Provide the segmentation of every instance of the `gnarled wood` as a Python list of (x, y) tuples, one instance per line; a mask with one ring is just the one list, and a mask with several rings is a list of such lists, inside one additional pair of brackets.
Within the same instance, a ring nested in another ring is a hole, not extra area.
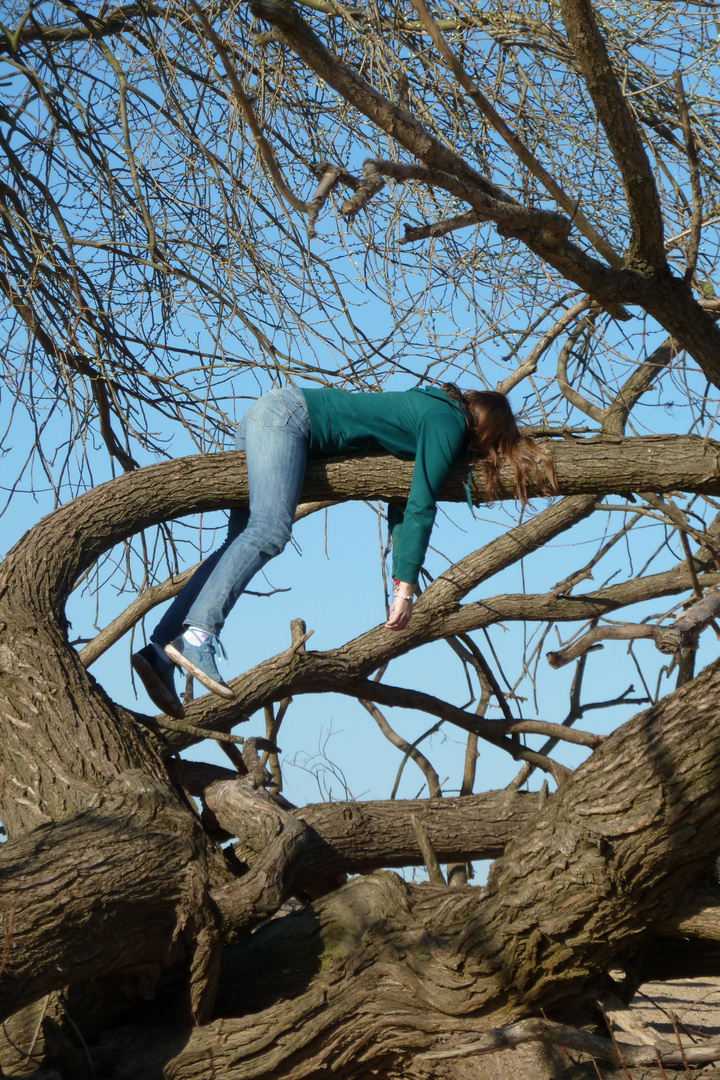
[(195, 1015), (204, 1019), (212, 1008), (217, 973), (218, 915), (207, 894), (206, 842), (198, 823), (164, 786), (136, 771), (124, 774), (90, 799), (78, 815), (45, 826), (0, 848), (0, 933), (5, 947), (2, 979), (0, 983), (0, 1018), (63, 986), (139, 964), (167, 967), (187, 958), (191, 965), (190, 1007)]
[[(720, 764), (720, 737), (716, 723), (720, 664), (715, 664), (689, 685), (621, 727), (548, 805), (533, 826), (520, 831), (493, 868), (486, 890), (407, 885), (389, 873), (358, 879), (295, 915), (267, 925), (228, 958), (221, 993), (235, 1015), (192, 1033), (181, 1052), (159, 1036), (153, 1052), (166, 1063), (162, 1075), (178, 1080), (203, 1080), (219, 1068), (228, 1079), (258, 1076), (308, 1077), (331, 1065), (341, 1077), (366, 1076), (366, 1062), (392, 1076), (409, 1066), (414, 1054), (486, 1033), (488, 1029), (563, 1004), (579, 1004), (594, 988), (593, 977), (653, 934), (653, 927), (681, 902), (684, 882), (701, 872), (720, 847), (720, 790), (713, 779)], [(263, 975), (254, 979), (252, 1015), (237, 1017), (248, 1006), (244, 980), (260, 965)], [(140, 1051), (131, 1039), (122, 1047), (131, 1062)]]

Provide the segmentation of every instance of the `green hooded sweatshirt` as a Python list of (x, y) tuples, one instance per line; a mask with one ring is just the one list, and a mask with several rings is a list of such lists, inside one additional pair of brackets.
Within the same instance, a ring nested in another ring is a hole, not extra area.
[(363, 453), (380, 449), (402, 459), (413, 459), (414, 464), (410, 493), (404, 509), (394, 504), (390, 505), (388, 518), (392, 536), (392, 576), (410, 584), (415, 584), (426, 553), (436, 513), (437, 500), (448, 471), (466, 447), (467, 425), (462, 407), (439, 388), (430, 387), (402, 392), (368, 393), (353, 393), (333, 388), (302, 391), (307, 405), (311, 428), (310, 455), (322, 456)]

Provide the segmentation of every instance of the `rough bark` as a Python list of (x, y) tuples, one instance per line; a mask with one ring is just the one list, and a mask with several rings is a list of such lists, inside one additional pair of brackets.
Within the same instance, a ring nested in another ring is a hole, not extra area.
[(93, 796), (79, 814), (41, 827), (18, 840), (5, 844), (0, 853), (0, 931), (4, 945), (3, 975), (0, 981), (0, 1020), (55, 989), (135, 965), (156, 966), (159, 971), (190, 956), (192, 969), (189, 1011), (204, 1017), (212, 1007), (217, 971), (218, 918), (207, 894), (207, 861), (205, 837), (197, 821), (168, 789), (137, 772), (128, 773)]
[(541, 793), (494, 791), (472, 796), (437, 799), (335, 803), (309, 805), (296, 812), (322, 839), (332, 856), (334, 869), (351, 873), (366, 872), (384, 867), (402, 867), (423, 864), (411, 818), (415, 815), (427, 831), (440, 861), (449, 863), (471, 859), (494, 858), (501, 854), (512, 836), (535, 819), (546, 798)]
[(689, 685), (620, 728), (568, 782), (531, 827), (521, 830), (496, 864), (486, 890), (407, 885), (390, 873), (355, 879), (342, 889), (288, 918), (270, 923), (226, 956), (220, 994), (226, 1016), (188, 1034), (185, 1044), (160, 1032), (112, 1044), (123, 1056), (123, 1075), (203, 1079), (207, 1077), (305, 1077), (331, 1065), (339, 1076), (361, 1077), (379, 1069), (386, 1076), (412, 1075), (412, 1056), (438, 1045), (446, 1049), (509, 1021), (580, 1002), (598, 991), (598, 974), (646, 941), (681, 902), (687, 882), (703, 874), (719, 848), (720, 790), (714, 780), (720, 763), (720, 737), (716, 722), (720, 667), (717, 663)]
[[(667, 573), (576, 596), (565, 590), (463, 603), (472, 588), (532, 553), (591, 513), (600, 494), (677, 491), (720, 494), (720, 444), (693, 438), (601, 439), (553, 445), (563, 499), (443, 573), (418, 603), (411, 629), (397, 636), (376, 628), (334, 651), (280, 653), (244, 677), (230, 706), (203, 698), (188, 710), (195, 727), (159, 742), (138, 716), (114, 706), (67, 643), (64, 603), (73, 585), (111, 545), (151, 524), (245, 501), (243, 460), (232, 453), (187, 459), (124, 476), (65, 507), (36, 527), (0, 566), (0, 814), (12, 839), (0, 850), (0, 1017), (30, 1002), (27, 1019), (40, 1024), (42, 995), (85, 1002), (105, 980), (137, 979), (159, 992), (139, 1018), (109, 1012), (93, 1027), (79, 1007), (81, 1052), (68, 1040), (49, 1054), (60, 1076), (80, 1077), (306, 1077), (328, 1070), (340, 1077), (428, 1075), (429, 1053), (475, 1039), (505, 1044), (488, 1029), (527, 1017), (535, 1033), (537, 1012), (573, 1009), (601, 983), (608, 964), (646, 965), (658, 934), (718, 941), (717, 897), (696, 888), (718, 853), (720, 736), (716, 736), (718, 665), (621, 729), (551, 799), (513, 794), (401, 806), (310, 808), (292, 814), (234, 776), (201, 783), (205, 809), (202, 822), (175, 784), (165, 756), (211, 729), (226, 731), (259, 706), (291, 694), (329, 690), (433, 713), (531, 760), (506, 726), (492, 726), (427, 694), (370, 680), (381, 664), (421, 644), (508, 619), (590, 619), (641, 599), (718, 583), (706, 551)], [(276, 27), (281, 41), (391, 139), (389, 157), (415, 160), (371, 163), (347, 213), (369, 205), (383, 174), (447, 190), (537, 255), (620, 318), (633, 303), (655, 317), (720, 386), (720, 330), (666, 266), (660, 213), (650, 166), (586, 0), (562, 0), (570, 39), (624, 181), (632, 235), (627, 266), (600, 245), (608, 266), (571, 241), (569, 215), (518, 205), (404, 107), (396, 106), (323, 45), (291, 3), (251, 0), (253, 11)], [(409, 886), (390, 872), (359, 878), (291, 915), (254, 928), (292, 893), (324, 894), (345, 872), (420, 861), (413, 820), (424, 842), (425, 860), (502, 854), (485, 890)], [(318, 500), (407, 497), (412, 465), (378, 457), (310, 464), (303, 497)], [(53, 337), (26, 301), (24, 275), (6, 295), (52, 363), (89, 379), (109, 453), (127, 469), (135, 463), (112, 429), (105, 382), (80, 349)], [(100, 40), (137, 16), (138, 34), (173, 14), (150, 5), (90, 17), (74, 11), (80, 23), (39, 31), (31, 13), (1, 47), (16, 53), (19, 41)], [(250, 870), (239, 875), (218, 858), (212, 836), (231, 835)], [(444, 1063), (436, 1076), (504, 1076), (502, 1068), (469, 1059), (466, 1070)], [(137, 184), (135, 206), (145, 220), (151, 265), (161, 254)], [(449, 477), (444, 497), (464, 502), (465, 468)], [(626, 418), (619, 408), (591, 416), (619, 428)], [(511, 473), (504, 472), (500, 496), (511, 498)], [(476, 467), (473, 491), (483, 491), (482, 467)], [(92, 318), (78, 290), (80, 321)], [(538, 1060), (522, 1067), (539, 1080)], [(284, 186), (292, 206), (307, 208)], [(224, 967), (216, 970), (224, 934)]]

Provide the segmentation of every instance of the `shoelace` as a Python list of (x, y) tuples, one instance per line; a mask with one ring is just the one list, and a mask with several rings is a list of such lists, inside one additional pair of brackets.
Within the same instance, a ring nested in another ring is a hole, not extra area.
[(221, 658), (225, 663), (229, 663), (229, 661), (225, 650), (219, 637), (211, 637), (207, 643), (215, 653), (215, 644), (216, 646)]

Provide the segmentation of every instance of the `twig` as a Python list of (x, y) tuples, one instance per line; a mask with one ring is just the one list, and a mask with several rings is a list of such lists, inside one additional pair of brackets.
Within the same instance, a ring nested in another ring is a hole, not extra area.
[(695, 567), (686, 532), (682, 529), (678, 529), (678, 533), (685, 557), (688, 569), (693, 586), (693, 593), (697, 599), (702, 599), (703, 592), (698, 579), (697, 572)]
[(443, 885), (447, 884), (444, 877), (435, 851), (426, 828), (414, 813), (411, 818), (428, 874), (430, 884)]
[(690, 177), (693, 205), (690, 224), (690, 238), (687, 255), (687, 264), (684, 277), (685, 282), (690, 283), (696, 269), (700, 246), (702, 217), (702, 192), (697, 148), (685, 96), (681, 71), (675, 71), (675, 88), (682, 127)]
[(685, 1053), (681, 1041), (677, 1015), (673, 1012), (671, 1015), (671, 1019), (683, 1065), (687, 1077), (688, 1077), (692, 1080), (692, 1075), (690, 1071)]
[(620, 1064), (628, 1080), (633, 1080), (628, 1070), (619, 1047), (612, 1025), (609, 1020), (603, 1006), (601, 1004), (600, 1008), (613, 1045), (617, 1053)]
[(567, 214), (580, 231), (602, 255), (613, 268), (622, 268), (622, 258), (596, 230), (579, 210), (576, 202), (568, 196), (517, 135), (502, 118), (464, 69), (443, 37), (437, 24), (424, 0), (411, 0), (421, 21), (444, 60), (472, 101), (506, 142), (524, 165), (536, 176)]
[[(437, 716), (506, 750), (514, 759), (531, 762), (551, 774), (559, 785), (571, 774), (571, 770), (521, 745), (504, 734), (504, 729), (498, 723), (469, 715), (463, 710), (429, 694), (405, 688), (390, 686), (368, 680), (359, 680), (336, 686), (338, 691), (368, 701), (375, 700), (388, 705), (416, 709)], [(563, 729), (557, 725), (558, 735)]]
[(163, 716), (159, 718), (141, 718), (141, 722), (149, 727), (157, 726), (163, 729), (192, 735), (201, 739), (210, 739), (222, 743), (229, 743), (239, 745), (244, 745), (246, 739), (225, 733), (217, 732), (184, 722), (172, 720)]

